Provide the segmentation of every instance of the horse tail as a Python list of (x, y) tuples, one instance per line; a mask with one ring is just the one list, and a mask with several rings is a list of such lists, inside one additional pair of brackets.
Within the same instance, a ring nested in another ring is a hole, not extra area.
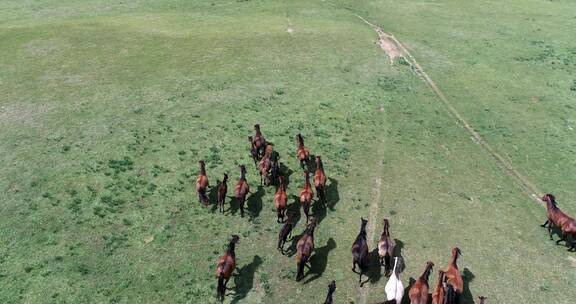
[(298, 261), (297, 270), (296, 280), (299, 281), (304, 277), (304, 269), (306, 261), (306, 259), (302, 256), (299, 262)]
[(217, 297), (219, 301), (223, 301), (224, 300), (225, 292), (224, 278), (224, 274), (225, 273), (221, 272), (218, 278), (217, 295)]

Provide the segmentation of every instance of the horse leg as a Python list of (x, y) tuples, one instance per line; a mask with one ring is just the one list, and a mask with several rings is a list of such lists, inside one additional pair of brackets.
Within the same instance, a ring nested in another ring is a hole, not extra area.
[(356, 268), (356, 262), (353, 262), (353, 266), (352, 271), (355, 273), (357, 273)]
[(539, 226), (546, 228), (546, 225), (549, 224), (549, 220), (545, 220), (547, 221), (543, 224)]
[(244, 217), (244, 202), (243, 198), (240, 202), (240, 205), (241, 217)]
[(552, 231), (552, 226), (551, 223), (548, 227), (548, 229), (550, 240), (553, 240)]
[(565, 241), (567, 245), (568, 243), (567, 235), (566, 233), (562, 233), (562, 235), (559, 240), (556, 241), (557, 246), (559, 244), (561, 243), (559, 242)]

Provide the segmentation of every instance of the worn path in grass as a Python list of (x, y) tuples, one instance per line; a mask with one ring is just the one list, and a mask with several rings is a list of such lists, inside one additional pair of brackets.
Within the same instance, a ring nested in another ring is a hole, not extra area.
[(513, 178), (521, 188), (531, 199), (540, 204), (543, 204), (540, 198), (542, 192), (526, 177), (514, 168), (512, 164), (495, 151), (470, 125), (446, 97), (436, 84), (423, 69), (415, 58), (401, 42), (393, 35), (385, 32), (378, 26), (368, 21), (360, 15), (355, 15), (367, 24), (372, 27), (379, 36), (380, 45), (383, 50), (390, 58), (392, 64), (395, 57), (401, 57), (408, 62), (414, 71), (427, 85), (442, 102), (450, 113), (469, 134), (474, 141), (481, 146), (483, 150), (495, 160), (504, 173)]

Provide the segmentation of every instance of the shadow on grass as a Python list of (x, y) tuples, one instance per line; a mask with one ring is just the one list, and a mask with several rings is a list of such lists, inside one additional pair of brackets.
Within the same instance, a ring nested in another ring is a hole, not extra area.
[(338, 187), (338, 182), (336, 179), (332, 178), (328, 178), (328, 179), (330, 183), (327, 185), (326, 190), (326, 199), (328, 208), (333, 211), (336, 205), (340, 200), (340, 197)]
[(265, 192), (264, 187), (260, 186), (258, 186), (258, 190), (247, 198), (247, 208), (249, 215), (250, 219), (252, 220), (259, 216), (263, 208), (263, 204), (262, 199), (265, 194)]
[[(400, 240), (396, 239), (394, 239), (395, 243), (394, 251), (392, 256), (400, 258), (398, 260), (397, 273), (400, 274), (404, 271), (406, 264), (405, 266), (404, 258), (402, 255), (402, 251), (404, 247), (404, 243)], [(390, 266), (394, 267), (394, 258), (392, 258), (392, 265)]]
[(231, 303), (238, 303), (247, 296), (249, 292), (253, 287), (253, 283), (256, 270), (262, 264), (262, 260), (257, 254), (251, 263), (244, 266), (238, 269), (238, 272), (234, 279), (235, 283), (235, 293)]
[(475, 276), (468, 268), (464, 268), (462, 272), (463, 286), (463, 292), (460, 297), (460, 303), (463, 304), (474, 304), (474, 298), (470, 290), (469, 284), (474, 280)]
[(333, 238), (330, 238), (325, 246), (321, 247), (315, 249), (313, 254), (309, 261), (310, 265), (311, 265), (309, 270), (305, 276), (313, 275), (305, 281), (304, 284), (311, 282), (321, 277), (327, 267), (328, 256), (331, 251), (336, 248), (336, 243)]
[(369, 280), (370, 283), (374, 284), (378, 282), (382, 276), (381, 269), (380, 261), (379, 257), (378, 248), (376, 247), (370, 252), (369, 257), (369, 268), (366, 274), (368, 276)]
[[(285, 163), (280, 162), (279, 165), (279, 175), (283, 176), (285, 179), (286, 186), (287, 188), (290, 183), (290, 176), (295, 172), (284, 164)], [(278, 182), (276, 182), (276, 186), (279, 186)]]

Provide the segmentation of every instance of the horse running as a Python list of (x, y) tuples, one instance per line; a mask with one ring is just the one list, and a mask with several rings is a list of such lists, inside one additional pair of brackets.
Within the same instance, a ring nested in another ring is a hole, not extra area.
[(287, 205), (287, 198), (285, 180), (283, 176), (279, 176), (280, 184), (274, 196), (274, 204), (277, 211), (277, 222), (279, 223), (283, 222)]
[(391, 267), (391, 259), (393, 255), (395, 244), (390, 236), (389, 231), (389, 223), (387, 219), (384, 219), (384, 227), (378, 243), (378, 251), (380, 259), (380, 264), (385, 267), (385, 272), (388, 273)]
[(246, 197), (249, 192), (249, 186), (247, 181), (245, 177), (246, 173), (246, 169), (244, 165), (240, 165), (241, 175), (240, 179), (237, 184), (235, 188), (235, 197), (239, 205), (242, 218), (244, 215), (244, 205), (246, 198)]
[(309, 260), (311, 256), (314, 249), (314, 231), (316, 227), (316, 219), (312, 218), (306, 230), (303, 235), (298, 242), (296, 247), (297, 251), (296, 257), (297, 265), (297, 271), (296, 280), (299, 281), (304, 277), (304, 268)]
[(236, 267), (235, 247), (239, 240), (239, 236), (233, 235), (226, 252), (219, 260), (216, 271), (217, 285), (217, 297), (219, 301), (223, 301), (225, 296), (226, 286), (232, 274)]
[(196, 181), (196, 190), (198, 194), (199, 198), (199, 200), (205, 207), (208, 203), (208, 197), (206, 193), (209, 186), (209, 184), (205, 169), (205, 163), (202, 159), (199, 162), (200, 169), (200, 173)]
[(227, 192), (227, 184), (228, 176), (225, 172), (223, 179), (223, 180), (220, 184), (217, 191), (217, 201), (219, 209), (220, 212), (224, 213), (224, 205)]
[[(362, 276), (364, 272), (367, 272), (369, 264), (369, 251), (367, 241), (367, 235), (366, 230), (367, 220), (361, 218), (361, 226), (360, 231), (352, 246), (353, 265), (352, 272), (359, 274), (359, 283), (362, 283)], [(356, 271), (357, 264), (359, 267), (359, 271)]]

